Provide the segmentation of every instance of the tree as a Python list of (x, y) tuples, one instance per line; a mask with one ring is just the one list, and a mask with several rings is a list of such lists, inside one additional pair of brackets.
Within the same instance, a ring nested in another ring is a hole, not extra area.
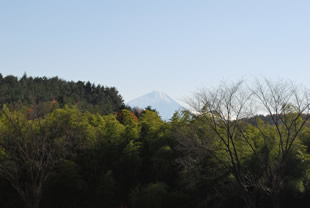
[(159, 208), (163, 207), (163, 204), (164, 198), (167, 194), (167, 188), (168, 188), (166, 184), (158, 182), (159, 183), (151, 183), (144, 187), (142, 187), (139, 185), (134, 188), (130, 194), (130, 198), (132, 206), (132, 207), (137, 208), (149, 207), (150, 208)]
[[(303, 154), (302, 148), (300, 142), (300, 136), (306, 124), (310, 117), (310, 102), (309, 91), (301, 86), (297, 86), (293, 83), (289, 82), (281, 81), (274, 83), (269, 80), (265, 80), (264, 82), (257, 81), (255, 86), (251, 90), (254, 96), (255, 101), (259, 104), (258, 108), (263, 110), (268, 115), (271, 117), (272, 124), (275, 129), (273, 136), (275, 137), (276, 143), (276, 154), (275, 154), (267, 160), (266, 159), (262, 161), (265, 169), (266, 187), (266, 191), (272, 198), (274, 207), (279, 205), (278, 196), (281, 190), (283, 190), (287, 174), (288, 164), (296, 154)], [(266, 144), (269, 135), (266, 132), (262, 125), (258, 125), (257, 127)], [(288, 168), (297, 168), (292, 165)]]
[[(245, 88), (243, 82), (239, 82), (230, 84), (222, 83), (218, 88), (211, 90), (202, 90), (196, 93), (193, 98), (188, 100), (188, 103), (196, 114), (196, 117), (212, 131), (215, 139), (210, 142), (198, 142), (201, 151), (205, 151), (214, 158), (224, 167), (230, 171), (242, 191), (244, 202), (247, 207), (256, 207), (258, 194), (262, 193), (272, 198), (273, 206), (278, 206), (277, 195), (283, 187), (284, 179), (289, 156), (298, 150), (298, 145), (296, 141), (300, 135), (303, 128), (309, 118), (309, 95), (306, 90), (300, 89), (287, 82), (272, 82), (267, 80), (264, 82), (259, 82), (252, 88)], [(257, 109), (271, 117), (273, 122), (271, 129), (275, 129), (275, 131), (266, 131), (263, 124), (253, 127), (246, 121), (256, 114)], [(271, 153), (275, 149), (266, 151), (271, 138), (275, 143), (279, 144), (272, 147), (277, 149), (278, 154), (274, 157)], [(251, 169), (251, 161), (261, 165), (262, 171), (256, 172)], [(257, 138), (260, 138), (260, 146)]]
[(252, 193), (255, 192), (251, 187), (253, 183), (248, 172), (244, 171), (243, 166), (245, 155), (255, 152), (252, 142), (249, 140), (244, 132), (247, 126), (244, 123), (243, 119), (248, 118), (248, 109), (251, 93), (243, 89), (243, 82), (238, 82), (230, 85), (223, 83), (217, 88), (213, 90), (202, 90), (195, 94), (194, 99), (188, 100), (188, 103), (198, 115), (197, 118), (211, 130), (216, 138), (213, 142), (205, 142), (201, 143), (203, 148), (199, 148), (203, 151), (206, 151), (217, 159), (220, 164), (230, 171), (239, 185), (243, 192), (243, 198), (248, 208), (249, 207), (255, 207), (255, 200)]
[(42, 195), (44, 186), (51, 172), (56, 165), (70, 154), (80, 145), (85, 138), (86, 132), (82, 120), (79, 115), (74, 115), (77, 111), (70, 109), (57, 110), (43, 118), (38, 118), (31, 120), (27, 119), (25, 113), (19, 112), (10, 112), (6, 107), (2, 111), (0, 119), (0, 175), (8, 180), (24, 201), (27, 208), (38, 208)]

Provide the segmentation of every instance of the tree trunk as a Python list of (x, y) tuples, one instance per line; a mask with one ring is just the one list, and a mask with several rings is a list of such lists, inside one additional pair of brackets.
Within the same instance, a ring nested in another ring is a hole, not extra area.
[(255, 208), (257, 207), (256, 202), (256, 196), (253, 192), (253, 194), (249, 193), (245, 193), (245, 196), (242, 198), (244, 198), (245, 206), (247, 208)]
[(42, 192), (41, 188), (37, 188), (39, 187), (36, 188), (27, 195), (25, 199), (26, 208), (38, 208), (41, 200)]
[(245, 200), (245, 207), (248, 208), (256, 208), (256, 203), (251, 200)]
[(40, 199), (31, 199), (33, 200), (28, 200), (26, 203), (26, 208), (38, 208), (40, 203)]

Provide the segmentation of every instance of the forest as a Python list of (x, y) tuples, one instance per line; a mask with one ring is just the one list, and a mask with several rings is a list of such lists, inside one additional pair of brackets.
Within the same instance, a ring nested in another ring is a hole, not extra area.
[(113, 87), (106, 87), (83, 82), (65, 81), (56, 77), (52, 78), (40, 78), (7, 76), (0, 75), (0, 204), (2, 208), (87, 208), (169, 208), (176, 207), (180, 208), (273, 207), (307, 207), (310, 202), (310, 127), (309, 123), (310, 97), (309, 90), (290, 82), (282, 81), (259, 80), (250, 86), (241, 81), (232, 83), (222, 83), (216, 88), (198, 90), (187, 102), (191, 109), (176, 112), (169, 121), (162, 120), (157, 111), (149, 107), (145, 109), (134, 109), (126, 106), (119, 92)]

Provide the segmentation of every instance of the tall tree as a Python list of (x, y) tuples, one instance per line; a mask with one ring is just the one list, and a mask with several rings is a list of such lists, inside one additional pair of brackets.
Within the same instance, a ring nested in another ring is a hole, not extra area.
[[(256, 86), (251, 89), (245, 88), (243, 82), (232, 83), (231, 85), (223, 83), (217, 88), (213, 90), (202, 90), (194, 95), (194, 98), (189, 100), (189, 104), (197, 114), (197, 118), (210, 128), (219, 142), (207, 143), (199, 143), (203, 145), (202, 151), (206, 151), (217, 159), (219, 163), (225, 166), (230, 170), (243, 193), (243, 198), (247, 207), (256, 207), (258, 193), (264, 193), (272, 198), (274, 206), (278, 205), (277, 199), (277, 194), (283, 187), (283, 183), (288, 156), (295, 151), (297, 147), (293, 148), (296, 141), (306, 123), (309, 118), (309, 96), (308, 91), (297, 88), (286, 82), (272, 82), (267, 80), (264, 82), (257, 82)], [(267, 113), (272, 118), (273, 126), (277, 131), (267, 131), (258, 125), (257, 129), (253, 128), (248, 124), (247, 120), (252, 117), (258, 108), (261, 112)], [(268, 143), (271, 137), (279, 145), (275, 147), (278, 153), (276, 157), (268, 156), (271, 151), (262, 151), (261, 146), (268, 147)], [(258, 173), (249, 168), (250, 158), (254, 158), (254, 160), (262, 166), (262, 171)], [(257, 142), (257, 137), (262, 138), (260, 147)]]
[[(292, 154), (303, 154), (300, 145), (300, 137), (305, 126), (310, 117), (310, 95), (308, 90), (300, 86), (296, 86), (294, 83), (282, 81), (277, 82), (273, 82), (269, 80), (265, 80), (264, 82), (257, 81), (255, 86), (251, 90), (255, 100), (258, 104), (258, 109), (260, 109), (271, 118), (271, 122), (275, 130), (272, 135), (275, 139), (277, 145), (276, 148), (276, 153), (268, 159), (261, 160), (264, 167), (266, 189), (265, 190), (272, 198), (274, 207), (279, 205), (279, 200), (278, 196), (281, 190), (283, 190), (287, 173), (287, 166), (292, 158)], [(266, 125), (256, 125), (265, 143), (271, 135), (266, 134)], [(296, 168), (292, 163), (290, 168)]]
[(86, 130), (84, 124), (79, 115), (73, 115), (78, 112), (70, 109), (57, 110), (50, 114), (45, 119), (38, 119), (29, 120), (23, 112), (10, 112), (6, 107), (1, 111), (0, 124), (0, 175), (9, 181), (24, 201), (27, 208), (36, 208), (39, 206), (43, 191), (44, 186), (53, 168), (69, 154), (73, 153), (73, 150), (83, 143), (82, 140), (86, 139)]

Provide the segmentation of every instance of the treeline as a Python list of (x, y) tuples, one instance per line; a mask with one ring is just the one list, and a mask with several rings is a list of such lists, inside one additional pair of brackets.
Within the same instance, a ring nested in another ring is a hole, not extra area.
[[(273, 83), (259, 83), (251, 89), (242, 87), (244, 83), (224, 84), (215, 89), (198, 92), (188, 103), (195, 109), (195, 114), (188, 111), (176, 112), (168, 122), (162, 120), (154, 109), (136, 110), (121, 109), (111, 114), (105, 115), (82, 110), (77, 106), (67, 106), (61, 107), (55, 102), (46, 102), (44, 113), (36, 113), (37, 108), (22, 107), (17, 109), (4, 106), (0, 114), (0, 203), (3, 208), (73, 207), (77, 208), (92, 207), (130, 208), (213, 207), (308, 207), (310, 200), (310, 147), (309, 104), (308, 94), (285, 82)], [(253, 107), (259, 107), (260, 113), (265, 109), (264, 116), (253, 117)]]
[(176, 148), (176, 138), (174, 138), (175, 125), (162, 121), (156, 112), (147, 110), (143, 112), (139, 120), (133, 113), (125, 109), (117, 113), (104, 116), (87, 112), (83, 113), (76, 108), (51, 109), (51, 112), (40, 118), (33, 119), (34, 112), (22, 111), (10, 111), (7, 107), (2, 111), (0, 120), (1, 162), (0, 172), (2, 176), (0, 188), (0, 201), (1, 207), (23, 207), (25, 203), (27, 207), (51, 207), (191, 207), (193, 203), (191, 196), (183, 186), (178, 172), (179, 168), (175, 160), (178, 154)]
[(108, 114), (115, 112), (123, 105), (123, 99), (122, 99), (115, 87), (103, 87), (105, 86), (91, 84), (89, 81), (85, 83), (81, 81), (76, 82), (63, 80), (56, 77), (51, 78), (43, 77), (29, 77), (25, 74), (20, 78), (11, 75), (4, 77), (0, 74), (0, 105), (6, 104), (13, 107), (28, 106), (32, 106), (41, 104), (45, 102), (57, 102), (61, 108), (67, 105), (73, 106), (74, 105), (78, 106), (81, 111), (88, 111), (93, 113)]
[[(117, 113), (104, 116), (80, 111), (76, 108), (66, 107), (62, 109), (53, 109), (43, 117), (33, 119), (34, 112), (28, 112), (27, 109), (12, 112), (5, 108), (1, 114), (0, 124), (1, 154), (1, 161), (0, 201), (1, 207), (38, 207), (95, 207), (134, 207), (139, 208), (152, 207), (156, 208), (165, 207), (247, 207), (243, 200), (243, 191), (229, 166), (229, 156), (215, 136), (213, 130), (208, 127), (200, 117), (194, 117), (187, 111), (175, 113), (170, 122), (163, 122), (156, 112), (148, 110), (143, 111), (139, 120), (132, 112), (125, 109)], [(277, 196), (277, 205), (281, 207), (288, 207), (295, 206), (302, 207), (310, 202), (310, 176), (308, 170), (310, 166), (310, 128), (306, 127), (303, 131), (303, 137), (299, 139), (288, 159), (283, 173), (285, 177), (280, 192)], [(257, 149), (272, 158), (278, 144), (275, 137), (270, 139), (265, 147), (257, 129), (248, 123), (247, 130), (254, 141)], [(242, 167), (254, 173), (261, 170), (262, 166), (251, 153), (249, 147), (242, 142), (237, 144), (240, 152)], [(261, 192), (257, 199), (257, 207), (275, 207), (270, 195)], [(260, 123), (266, 127), (265, 134), (274, 135), (275, 126)], [(254, 181), (247, 185), (253, 190), (256, 185)]]

